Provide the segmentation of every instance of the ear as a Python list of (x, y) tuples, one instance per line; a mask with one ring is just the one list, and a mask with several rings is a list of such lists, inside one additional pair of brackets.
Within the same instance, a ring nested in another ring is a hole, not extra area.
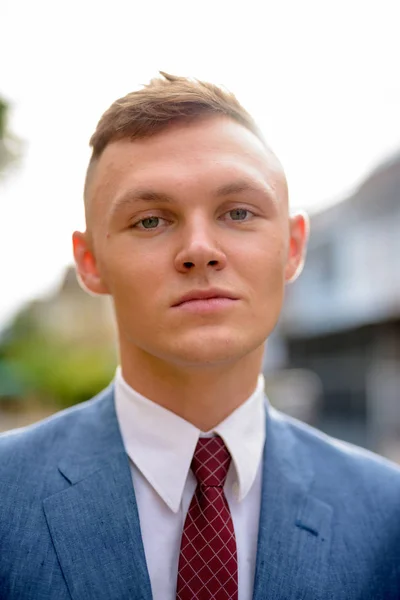
[(109, 292), (105, 284), (102, 279), (97, 267), (96, 260), (88, 240), (88, 234), (75, 231), (72, 236), (73, 246), (73, 251), (76, 267), (78, 279), (82, 287), (88, 292), (92, 294), (99, 295), (108, 294)]
[(303, 268), (305, 259), (307, 243), (309, 237), (310, 223), (308, 215), (304, 212), (300, 212), (291, 216), (289, 220), (290, 231), (289, 250), (285, 273), (285, 278), (287, 282), (293, 282), (300, 274)]

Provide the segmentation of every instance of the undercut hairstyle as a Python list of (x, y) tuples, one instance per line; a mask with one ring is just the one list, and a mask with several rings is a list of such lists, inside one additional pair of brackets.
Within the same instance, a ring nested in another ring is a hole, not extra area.
[(153, 79), (141, 89), (130, 93), (114, 102), (102, 116), (90, 141), (92, 152), (86, 176), (85, 189), (85, 198), (92, 168), (108, 144), (121, 139), (131, 139), (132, 141), (149, 137), (161, 132), (173, 124), (193, 122), (207, 116), (226, 116), (245, 127), (253, 133), (264, 143), (263, 137), (251, 115), (243, 108), (233, 93), (220, 86), (199, 80), (171, 75), (160, 71), (161, 76)]

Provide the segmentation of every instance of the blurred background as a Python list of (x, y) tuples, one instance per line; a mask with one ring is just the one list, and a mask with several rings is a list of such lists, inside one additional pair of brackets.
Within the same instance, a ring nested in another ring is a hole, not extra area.
[(293, 209), (304, 208), (311, 214), (311, 235), (306, 266), (300, 278), (287, 288), (285, 306), (279, 325), (267, 343), (264, 364), (267, 392), (272, 404), (340, 438), (364, 446), (400, 462), (400, 80), (398, 76), (400, 6), (397, 0), (324, 2), (287, 0), (235, 2), (124, 2), (116, 0), (112, 3), (3, 0), (0, 6), (0, 268), (0, 431), (22, 426), (93, 396), (112, 379), (117, 361), (113, 318), (109, 300), (86, 295), (78, 286), (72, 264), (71, 231), (84, 228), (82, 189), (89, 152), (88, 141), (100, 116), (112, 101), (145, 83), (160, 70), (210, 80), (230, 88), (253, 115), (286, 169)]

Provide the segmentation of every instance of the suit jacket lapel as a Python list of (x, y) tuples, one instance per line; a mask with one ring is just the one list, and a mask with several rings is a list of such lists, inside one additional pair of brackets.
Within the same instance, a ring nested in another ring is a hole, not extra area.
[(331, 532), (332, 508), (312, 495), (309, 491), (313, 476), (310, 458), (286, 421), (276, 411), (268, 407), (266, 443), (264, 453), (264, 466), (259, 533), (254, 591), (253, 600), (297, 600), (301, 598), (312, 598), (318, 600), (327, 597), (327, 574)]
[(114, 409), (113, 393), (109, 391), (88, 410), (88, 419), (78, 425), (74, 434), (75, 442), (59, 466), (60, 472), (71, 486), (46, 499), (43, 504), (50, 532), (64, 576), (73, 600), (92, 598), (99, 600), (118, 600), (151, 599), (151, 589), (145, 559), (138, 514), (128, 459), (124, 450)]

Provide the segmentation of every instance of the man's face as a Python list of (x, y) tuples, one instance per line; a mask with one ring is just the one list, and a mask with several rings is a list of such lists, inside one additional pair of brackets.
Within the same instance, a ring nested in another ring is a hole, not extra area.
[(141, 352), (171, 364), (182, 365), (220, 364), (235, 361), (261, 347), (276, 324), (282, 305), (285, 281), (294, 275), (301, 261), (306, 235), (304, 219), (300, 216), (289, 219), (285, 177), (276, 158), (251, 132), (226, 117), (213, 117), (191, 124), (177, 125), (151, 138), (136, 141), (120, 140), (107, 146), (94, 169), (88, 192), (88, 234), (74, 234), (75, 256), (81, 280), (91, 292), (112, 294), (122, 354)]

